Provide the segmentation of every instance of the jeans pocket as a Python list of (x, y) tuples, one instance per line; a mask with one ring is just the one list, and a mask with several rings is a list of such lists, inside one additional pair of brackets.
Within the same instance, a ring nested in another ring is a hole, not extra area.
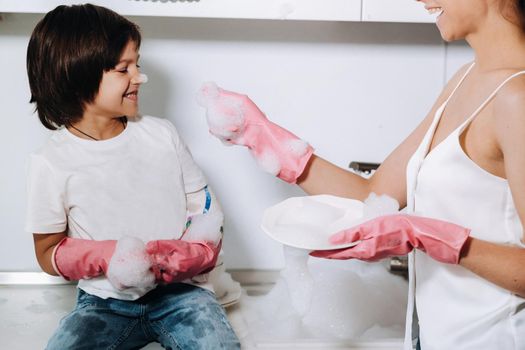
[(96, 297), (91, 295), (87, 293), (81, 289), (78, 289), (77, 300), (77, 304), (75, 308), (80, 309), (97, 305), (96, 304)]

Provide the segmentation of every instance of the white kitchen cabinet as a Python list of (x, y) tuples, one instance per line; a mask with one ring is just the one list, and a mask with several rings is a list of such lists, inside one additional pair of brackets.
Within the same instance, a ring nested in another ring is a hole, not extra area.
[(362, 21), (367, 22), (401, 22), (424, 23), (434, 23), (436, 15), (430, 15), (424, 8), (423, 4), (414, 0), (362, 0)]
[[(274, 19), (305, 20), (336, 21), (361, 21), (361, 0), (229, 0), (91, 0), (90, 3), (108, 7), (123, 15), (183, 17), (212, 18)], [(74, 4), (84, 2), (77, 0), (0, 0), (0, 12), (31, 13), (46, 13), (61, 4)]]
[[(398, 22), (431, 23), (435, 21), (435, 15), (429, 15), (424, 9), (422, 4), (414, 0), (269, 0), (92, 0), (91, 3), (108, 7), (123, 15), (211, 18), (269, 19), (306, 20), (331, 21)], [(44, 13), (61, 4), (74, 4), (83, 2), (78, 0), (0, 0), (0, 12), (12, 13)]]

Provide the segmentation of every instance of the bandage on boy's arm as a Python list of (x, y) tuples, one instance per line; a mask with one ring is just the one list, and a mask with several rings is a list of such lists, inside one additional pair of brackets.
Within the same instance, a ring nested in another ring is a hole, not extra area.
[(214, 193), (210, 187), (207, 185), (199, 190), (194, 192), (186, 193), (186, 201), (187, 213), (188, 217), (194, 217), (192, 216), (208, 213), (222, 213), (222, 208)]
[(211, 82), (203, 86), (199, 92), (198, 97), (199, 104), (206, 108), (206, 114), (210, 132), (225, 143), (247, 146), (262, 169), (290, 183), (295, 183), (303, 172), (313, 152), (313, 148), (305, 142), (287, 130), (268, 120), (265, 115), (247, 96), (221, 89)]
[(212, 190), (207, 185), (199, 191), (186, 194), (187, 212), (187, 228), (180, 239), (188, 242), (195, 241), (203, 241), (213, 243), (217, 246), (222, 237), (222, 229), (224, 218), (221, 207)]

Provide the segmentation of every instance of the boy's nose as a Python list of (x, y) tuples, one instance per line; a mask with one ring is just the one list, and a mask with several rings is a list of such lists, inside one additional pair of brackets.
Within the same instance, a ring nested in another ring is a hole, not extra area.
[(148, 78), (146, 74), (140, 73), (133, 77), (132, 82), (134, 84), (142, 84), (147, 82), (148, 80)]

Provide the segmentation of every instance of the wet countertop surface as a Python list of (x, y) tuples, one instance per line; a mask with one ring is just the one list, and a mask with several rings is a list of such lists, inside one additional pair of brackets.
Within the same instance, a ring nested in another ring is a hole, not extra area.
[[(1, 348), (12, 350), (29, 350), (44, 349), (47, 341), (56, 328), (60, 319), (73, 309), (76, 298), (76, 286), (71, 284), (63, 284), (61, 285), (0, 285), (0, 338), (2, 342)], [(325, 350), (334, 349), (402, 349), (402, 341), (398, 339), (373, 342), (347, 342), (343, 344), (335, 342), (307, 342), (299, 341), (292, 343), (281, 344), (274, 342), (270, 339), (266, 342), (251, 343), (244, 339), (248, 331), (243, 321), (239, 303), (227, 308), (227, 312), (233, 327), (243, 343), (243, 349), (272, 349), (276, 350), (293, 349)], [(150, 350), (162, 348), (159, 344), (151, 344), (144, 348)]]
[(72, 285), (1, 285), (0, 290), (0, 337), (2, 341), (2, 348), (14, 350), (44, 349), (47, 341), (56, 328), (59, 320), (69, 312), (74, 306), (76, 298), (76, 288)]
[[(0, 348), (12, 350), (31, 350), (44, 349), (47, 342), (57, 327), (61, 318), (65, 316), (74, 308), (77, 290), (75, 285), (69, 284), (61, 285), (0, 285), (0, 338), (2, 342)], [(151, 344), (143, 349), (161, 349), (160, 344)]]

